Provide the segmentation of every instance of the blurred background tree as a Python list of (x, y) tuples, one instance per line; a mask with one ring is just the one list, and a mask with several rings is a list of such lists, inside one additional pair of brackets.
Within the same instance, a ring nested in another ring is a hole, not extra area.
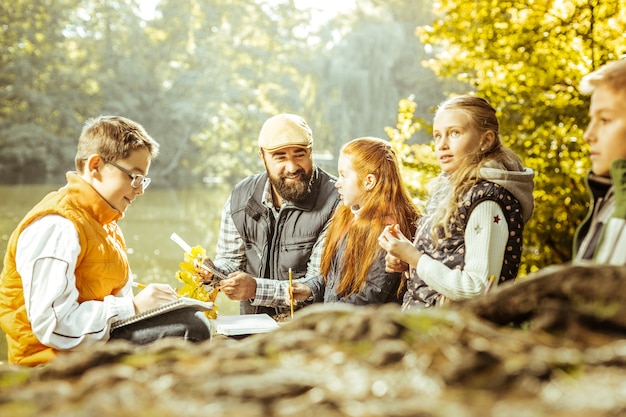
[[(9, 183), (54, 181), (72, 168), (75, 142), (85, 119), (100, 114), (122, 114), (139, 122), (161, 143), (161, 156), (153, 165), (155, 185), (176, 185), (204, 180), (233, 182), (261, 168), (254, 144), (261, 124), (269, 116), (279, 112), (301, 113), (315, 130), (316, 152), (332, 157), (345, 141), (361, 135), (384, 136), (384, 127), (395, 122), (398, 99), (418, 92), (423, 101), (418, 110), (425, 113), (445, 96), (433, 71), (418, 64), (426, 55), (414, 33), (415, 27), (431, 20), (429, 1), (414, 10), (409, 1), (381, 2), (359, 2), (360, 8), (334, 15), (311, 7), (297, 7), (291, 0), (157, 0), (147, 1), (129, 0), (17, 0), (0, 4), (2, 24), (0, 135), (0, 179)], [(332, 172), (337, 162), (319, 159)], [(148, 14), (143, 7), (147, 2), (155, 7)]]
[(588, 168), (582, 133), (586, 124), (588, 101), (577, 93), (580, 77), (624, 52), (626, 12), (623, 2), (596, 0), (557, 2), (478, 0), (474, 2), (393, 0), (361, 0), (349, 9), (346, 2), (335, 2), (339, 12), (329, 15), (315, 6), (295, 7), (303, 0), (153, 0), (147, 3), (136, 0), (14, 0), (0, 3), (0, 181), (7, 183), (63, 182), (63, 172), (72, 169), (76, 141), (85, 120), (99, 114), (120, 114), (140, 122), (161, 144), (161, 155), (150, 170), (157, 186), (178, 186), (205, 181), (232, 183), (261, 168), (256, 151), (257, 132), (265, 118), (282, 111), (302, 114), (313, 128), (318, 163), (331, 172), (337, 171), (334, 157), (343, 143), (358, 136), (389, 136), (402, 158), (405, 177), (417, 200), (427, 198), (427, 182), (439, 172), (429, 141), (433, 108), (450, 94), (478, 94), (488, 99), (498, 109), (503, 140), (523, 157), (525, 164), (536, 171), (536, 213), (527, 228), (522, 275), (544, 266), (570, 260), (573, 230), (587, 208), (582, 179)]
[(80, 127), (75, 116), (80, 110), (81, 105), (89, 102), (89, 96), (81, 87), (81, 72), (67, 62), (70, 50), (66, 35), (58, 28), (69, 26), (71, 19), (65, 11), (76, 9), (80, 2), (76, 0), (62, 0), (55, 2), (44, 0), (1, 2), (0, 7), (1, 34), (0, 44), (0, 175), (3, 180), (19, 182), (34, 178), (43, 182), (53, 177), (69, 161), (73, 160), (75, 149), (75, 136)]

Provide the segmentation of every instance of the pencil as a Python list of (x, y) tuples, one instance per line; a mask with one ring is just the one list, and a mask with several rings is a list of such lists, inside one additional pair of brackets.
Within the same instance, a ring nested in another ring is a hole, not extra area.
[(290, 306), (291, 318), (295, 317), (294, 316), (294, 308), (293, 289), (293, 285), (292, 270), (293, 269), (289, 268), (289, 288), (290, 302)]
[(485, 294), (489, 293), (489, 292), (492, 288), (496, 278), (495, 275), (491, 275), (489, 279), (489, 281), (485, 291)]

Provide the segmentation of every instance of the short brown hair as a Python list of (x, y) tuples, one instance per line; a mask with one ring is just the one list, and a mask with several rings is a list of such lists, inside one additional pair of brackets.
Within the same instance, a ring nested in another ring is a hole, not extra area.
[(82, 131), (79, 140), (75, 162), (78, 171), (82, 171), (85, 160), (91, 155), (96, 154), (109, 161), (127, 158), (131, 152), (140, 149), (147, 149), (153, 158), (158, 155), (159, 145), (145, 130), (140, 124), (126, 118), (118, 116), (99, 116), (86, 121)]

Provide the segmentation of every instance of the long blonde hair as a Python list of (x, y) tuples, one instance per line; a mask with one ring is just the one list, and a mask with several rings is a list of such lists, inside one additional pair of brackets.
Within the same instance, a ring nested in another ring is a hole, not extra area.
[[(443, 111), (452, 109), (461, 110), (469, 117), (472, 129), (476, 132), (477, 143), (473, 151), (467, 154), (454, 172), (436, 177), (434, 188), (439, 191), (433, 197), (438, 207), (433, 213), (431, 223), (431, 233), (436, 243), (440, 236), (439, 231), (443, 231), (443, 236), (450, 236), (449, 222), (455, 215), (462, 200), (468, 191), (480, 181), (480, 171), (483, 167), (496, 168), (508, 171), (523, 171), (522, 160), (511, 150), (502, 143), (499, 134), (499, 122), (496, 115), (496, 111), (487, 100), (474, 96), (464, 95), (451, 98), (440, 104), (437, 110), (436, 115)], [(490, 147), (481, 148), (479, 142), (480, 138), (489, 131), (493, 132), (495, 138)]]
[(397, 223), (404, 236), (413, 236), (419, 214), (417, 208), (411, 199), (401, 177), (396, 154), (388, 142), (378, 138), (364, 137), (350, 141), (342, 147), (341, 153), (350, 157), (359, 181), (363, 181), (369, 174), (373, 174), (377, 179), (375, 186), (367, 191), (357, 219), (349, 207), (340, 205), (331, 220), (321, 261), (321, 272), (325, 279), (331, 270), (334, 255), (339, 249), (345, 236), (345, 249), (340, 257), (341, 274), (337, 295), (346, 296), (362, 291), (366, 283), (368, 272), (381, 250), (378, 243), (378, 237), (387, 224)]

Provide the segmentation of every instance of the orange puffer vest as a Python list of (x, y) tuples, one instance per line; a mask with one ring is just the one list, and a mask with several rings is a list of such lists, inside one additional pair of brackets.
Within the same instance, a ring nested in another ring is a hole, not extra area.
[(16, 250), (18, 238), (24, 228), (40, 217), (47, 214), (58, 214), (73, 222), (77, 230), (81, 249), (76, 264), (75, 274), (80, 303), (90, 300), (103, 300), (105, 296), (117, 293), (128, 281), (129, 269), (124, 238), (117, 226), (117, 220), (122, 216), (120, 212), (114, 209), (87, 183), (75, 173), (69, 172), (67, 176), (68, 184), (60, 189), (45, 196), (24, 218), (10, 237), (4, 262), (4, 267), (0, 276), (0, 325), (6, 334), (9, 362), (31, 366), (47, 362), (55, 357), (55, 349), (41, 344), (33, 332), (26, 312), (22, 280), (16, 269)]

